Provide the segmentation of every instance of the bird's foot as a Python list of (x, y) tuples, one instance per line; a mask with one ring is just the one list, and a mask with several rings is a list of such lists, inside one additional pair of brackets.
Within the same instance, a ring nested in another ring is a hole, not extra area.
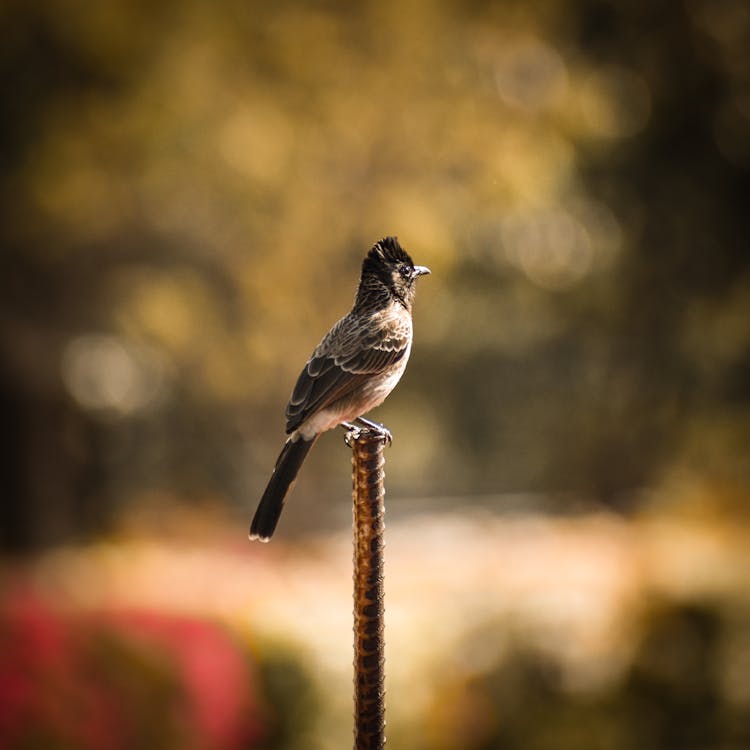
[(345, 441), (350, 448), (353, 442), (363, 435), (370, 435), (380, 439), (387, 446), (391, 446), (393, 438), (391, 432), (382, 425), (360, 417), (351, 422), (343, 422), (341, 426), (346, 429)]
[(358, 417), (354, 421), (362, 427), (381, 437), (386, 445), (391, 446), (393, 439), (392, 433), (382, 424), (374, 422), (363, 417)]
[(351, 448), (361, 434), (361, 428), (356, 425), (347, 422), (343, 422), (341, 425), (346, 431), (344, 438), (346, 445)]

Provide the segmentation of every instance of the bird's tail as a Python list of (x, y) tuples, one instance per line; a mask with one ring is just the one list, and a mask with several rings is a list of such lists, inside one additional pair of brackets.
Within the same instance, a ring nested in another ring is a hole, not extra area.
[(250, 540), (269, 541), (275, 529), (284, 505), (285, 499), (293, 486), (300, 468), (307, 454), (316, 440), (317, 436), (311, 440), (306, 440), (300, 437), (287, 440), (278, 458), (273, 472), (261, 499), (251, 524), (249, 535)]

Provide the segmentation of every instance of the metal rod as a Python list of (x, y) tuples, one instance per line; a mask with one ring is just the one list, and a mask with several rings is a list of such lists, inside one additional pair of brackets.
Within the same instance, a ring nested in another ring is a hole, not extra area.
[(354, 750), (374, 750), (383, 748), (385, 743), (384, 630), (384, 574), (383, 570), (384, 526), (384, 444), (389, 441), (381, 434), (365, 428), (352, 430), (347, 435), (347, 442), (352, 448), (353, 460), (354, 604)]

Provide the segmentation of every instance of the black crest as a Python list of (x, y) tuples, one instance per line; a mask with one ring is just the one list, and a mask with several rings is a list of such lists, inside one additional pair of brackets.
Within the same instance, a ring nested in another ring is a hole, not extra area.
[(382, 239), (371, 248), (366, 257), (363, 264), (363, 272), (377, 272), (378, 268), (383, 268), (383, 266), (394, 266), (400, 264), (406, 264), (413, 268), (413, 262), (410, 256), (399, 243), (397, 237), (389, 236)]
[(384, 238), (374, 245), (369, 254), (379, 254), (388, 261), (392, 263), (405, 263), (413, 267), (413, 261), (409, 255), (400, 244), (397, 237), (389, 236)]

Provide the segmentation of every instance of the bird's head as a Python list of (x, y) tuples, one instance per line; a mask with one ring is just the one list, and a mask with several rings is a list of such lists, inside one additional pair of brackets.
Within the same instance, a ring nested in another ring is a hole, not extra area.
[(371, 248), (364, 260), (358, 300), (362, 294), (381, 294), (385, 291), (410, 310), (414, 298), (415, 290), (415, 282), (418, 277), (430, 273), (429, 267), (415, 265), (409, 255), (394, 236), (381, 239)]

